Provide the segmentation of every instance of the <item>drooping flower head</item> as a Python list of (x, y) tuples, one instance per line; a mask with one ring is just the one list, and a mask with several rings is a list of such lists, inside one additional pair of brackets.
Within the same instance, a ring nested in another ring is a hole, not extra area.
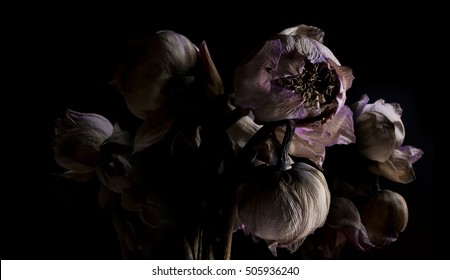
[(354, 120), (356, 143), (357, 148), (360, 154), (372, 161), (369, 165), (369, 171), (393, 181), (401, 183), (409, 183), (415, 179), (415, 175), (412, 164), (419, 160), (423, 154), (423, 150), (410, 146), (402, 146), (405, 136), (405, 129), (401, 119), (402, 113), (402, 109), (398, 103), (386, 103), (383, 99), (379, 99), (373, 103), (369, 103), (369, 97), (363, 94), (362, 99), (352, 105)]
[(245, 230), (266, 241), (272, 253), (276, 256), (276, 248), (280, 246), (286, 247), (292, 252), (298, 249), (307, 236), (323, 225), (327, 216), (330, 204), (330, 195), (327, 183), (321, 171), (305, 163), (294, 163), (290, 169), (284, 171), (276, 170), (273, 166), (261, 165), (254, 170), (254, 175), (239, 187), (238, 204), (238, 216)]
[(324, 122), (337, 113), (344, 104), (346, 99), (346, 91), (350, 88), (353, 78), (352, 72), (350, 68), (342, 66), (330, 50), (320, 42), (324, 34), (316, 28), (303, 25), (287, 29), (266, 41), (260, 49), (250, 58), (237, 67), (234, 78), (234, 86), (236, 102), (238, 106), (251, 109), (255, 116), (256, 121), (267, 122), (288, 119), (302, 120), (304, 122), (313, 122), (317, 121)]

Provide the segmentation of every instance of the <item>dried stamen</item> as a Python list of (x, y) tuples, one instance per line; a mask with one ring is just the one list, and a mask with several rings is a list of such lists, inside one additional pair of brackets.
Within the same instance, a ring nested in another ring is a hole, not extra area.
[(274, 80), (274, 83), (279, 86), (286, 88), (297, 94), (301, 95), (305, 101), (306, 105), (316, 107), (319, 109), (321, 105), (334, 102), (335, 96), (339, 94), (340, 82), (335, 71), (331, 69), (329, 69), (327, 64), (323, 62), (314, 64), (309, 61), (310, 60), (305, 59), (305, 64), (302, 73), (296, 76), (284, 77)]

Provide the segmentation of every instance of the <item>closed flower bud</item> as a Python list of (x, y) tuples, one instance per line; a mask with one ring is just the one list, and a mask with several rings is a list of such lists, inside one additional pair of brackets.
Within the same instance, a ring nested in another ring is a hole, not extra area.
[(325, 177), (319, 170), (305, 163), (294, 163), (290, 169), (282, 171), (273, 166), (261, 165), (255, 168), (252, 176), (239, 187), (238, 196), (238, 217), (246, 230), (267, 242), (272, 253), (276, 256), (276, 247), (285, 246), (292, 252), (298, 249), (306, 237), (324, 224), (327, 216), (330, 204), (330, 195)]
[(96, 114), (82, 113), (70, 110), (67, 110), (65, 116), (57, 120), (53, 142), (54, 160), (61, 166), (69, 171), (61, 176), (77, 180), (83, 180), (88, 178), (87, 173), (95, 172), (95, 165), (99, 155), (99, 149), (104, 140), (108, 138), (113, 133), (113, 126), (107, 119), (100, 115)]
[(370, 198), (367, 204), (361, 212), (361, 218), (362, 222), (366, 228), (370, 241), (377, 247), (384, 247), (397, 240), (399, 234), (405, 230), (408, 220), (408, 209), (406, 201), (399, 193), (387, 189), (383, 189)]
[(356, 142), (362, 155), (369, 159), (382, 162), (388, 159), (395, 149), (401, 146), (405, 137), (405, 131), (403, 123), (401, 119), (402, 110), (399, 104), (395, 103), (387, 103), (382, 99), (378, 99), (376, 102), (369, 104), (369, 97), (363, 94), (362, 99), (351, 106), (354, 113)]
[(133, 114), (141, 119), (145, 119), (148, 113), (157, 110), (166, 105), (175, 94), (177, 87), (190, 82), (189, 76), (188, 72), (192, 69), (197, 62), (198, 51), (196, 46), (190, 42), (188, 38), (175, 32), (165, 30), (158, 32), (153, 36), (144, 40), (137, 46), (135, 46), (135, 52), (129, 62), (120, 68), (112, 82), (124, 96), (128, 107)]

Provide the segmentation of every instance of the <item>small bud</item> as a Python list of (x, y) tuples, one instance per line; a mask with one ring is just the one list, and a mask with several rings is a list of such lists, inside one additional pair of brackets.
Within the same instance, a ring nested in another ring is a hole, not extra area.
[(398, 236), (406, 227), (408, 220), (408, 209), (406, 201), (399, 193), (387, 189), (383, 189), (371, 197), (367, 204), (361, 212), (361, 218), (362, 222), (366, 228), (370, 241), (377, 247), (384, 247), (397, 240)]

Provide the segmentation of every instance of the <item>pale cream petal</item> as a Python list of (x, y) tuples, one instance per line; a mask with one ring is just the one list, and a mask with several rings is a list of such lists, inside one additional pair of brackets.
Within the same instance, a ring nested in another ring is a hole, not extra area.
[(279, 174), (268, 166), (260, 166), (256, 168), (254, 176), (240, 186), (238, 194), (238, 214), (240, 220), (251, 233), (260, 238), (270, 242), (276, 242), (284, 246), (299, 244), (309, 235), (324, 224), (327, 216), (330, 203), (330, 195), (325, 178), (319, 170), (305, 163), (294, 163), (291, 168)]
[(236, 147), (240, 149), (244, 147), (245, 145), (250, 139), (262, 126), (255, 123), (250, 116), (244, 116), (227, 129), (227, 132), (230, 138)]
[(384, 177), (392, 181), (406, 184), (411, 182), (416, 179), (414, 170), (412, 164), (418, 160), (423, 154), (422, 150), (416, 148), (411, 146), (404, 146), (397, 149), (395, 149), (393, 153), (389, 159), (384, 162), (373, 162), (368, 166), (368, 170), (373, 173)]
[[(296, 157), (305, 158), (309, 159), (313, 162), (318, 166), (322, 166), (325, 158), (325, 147), (323, 144), (305, 139), (301, 137), (297, 132), (293, 137), (289, 149), (289, 154)], [(280, 127), (275, 129), (275, 133), (278, 141), (282, 141), (284, 134), (284, 129)]]
[(396, 145), (395, 130), (393, 123), (388, 118), (381, 114), (376, 112), (367, 112), (369, 113), (364, 113), (355, 119), (355, 128), (356, 144), (359, 152), (365, 157), (371, 160), (382, 162), (386, 161), (390, 157), (394, 150)]
[(296, 26), (285, 29), (278, 34), (291, 35), (304, 35), (315, 40), (321, 42), (319, 43), (323, 43), (324, 35), (325, 35), (324, 31), (317, 27), (303, 24)]
[[(306, 126), (297, 127), (289, 149), (289, 154), (296, 157), (308, 158), (318, 166), (322, 166), (325, 156), (325, 148), (331, 146), (338, 144), (347, 144), (354, 143), (356, 139), (353, 129), (353, 119), (352, 112), (348, 106), (344, 106), (339, 112), (324, 124), (317, 123)], [(275, 133), (280, 144), (284, 135), (284, 127), (279, 127), (275, 129)]]
[(308, 126), (296, 128), (296, 134), (302, 138), (322, 144), (327, 147), (332, 146), (338, 144), (347, 144), (354, 143), (356, 139), (354, 132), (354, 127), (352, 111), (350, 110), (348, 106), (344, 106), (339, 112), (325, 123), (323, 124), (313, 124)]
[(280, 56), (281, 58), (282, 50), (281, 42), (278, 38), (277, 40), (268, 40), (263, 46), (251, 59), (241, 64), (236, 68), (234, 78), (234, 87), (236, 102), (238, 106), (246, 108), (255, 109), (262, 105), (269, 98), (272, 76), (270, 72), (278, 67)]
[(350, 105), (350, 107), (353, 112), (354, 117), (355, 119), (361, 115), (364, 108), (368, 103), (370, 99), (369, 99), (368, 95), (364, 94), (363, 94), (360, 99), (360, 100)]
[(401, 119), (402, 113), (402, 109), (398, 103), (387, 103), (382, 99), (378, 99), (377, 101), (371, 104), (367, 104), (362, 110), (362, 113), (372, 112), (376, 112), (382, 114), (388, 118), (390, 122), (392, 122), (395, 128), (395, 136), (396, 142), (395, 147), (397, 148), (401, 146), (404, 140), (405, 136), (405, 129), (403, 123)]

